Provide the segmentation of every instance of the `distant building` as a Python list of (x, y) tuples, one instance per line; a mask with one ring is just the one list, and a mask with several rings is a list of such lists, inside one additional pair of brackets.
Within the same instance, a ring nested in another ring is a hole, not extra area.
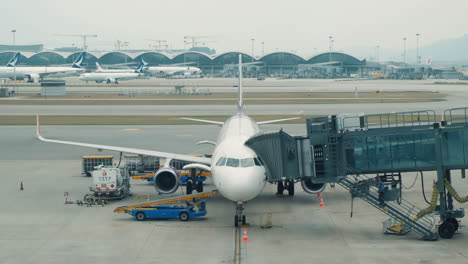
[(27, 52), (40, 52), (43, 50), (44, 46), (43, 44), (39, 44), (35, 45), (0, 45), (0, 52), (3, 51), (8, 51)]

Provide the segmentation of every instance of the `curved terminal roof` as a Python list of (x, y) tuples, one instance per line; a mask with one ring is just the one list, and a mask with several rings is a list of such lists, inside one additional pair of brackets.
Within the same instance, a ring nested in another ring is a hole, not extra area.
[(208, 55), (204, 53), (193, 51), (187, 51), (189, 52), (184, 52), (177, 55), (171, 59), (172, 64), (173, 63), (186, 63), (190, 62), (195, 63), (198, 65), (211, 65), (212, 63), (212, 58)]
[(361, 61), (358, 59), (350, 55), (344, 53), (334, 52), (325, 52), (327, 53), (322, 53), (314, 56), (307, 60), (307, 63), (314, 64), (322, 63), (337, 62), (341, 63), (345, 65), (361, 65), (365, 64), (365, 60)]
[(242, 55), (242, 61), (245, 62), (249, 62), (256, 61), (256, 59), (249, 55), (245, 53), (241, 52), (227, 52), (218, 55), (213, 58), (213, 64), (217, 65), (234, 64), (238, 64), (239, 62), (239, 55)]
[[(103, 52), (91, 51), (87, 52), (85, 61), (89, 64), (97, 61), (102, 64), (118, 64), (136, 62), (140, 62), (142, 57), (151, 65), (193, 63), (199, 66), (207, 66), (233, 64), (237, 64), (239, 54), (242, 55), (243, 62), (261, 62), (267, 65), (283, 65), (314, 64), (326, 64), (330, 63), (344, 65), (364, 65), (367, 61), (358, 59), (348, 54), (337, 52), (328, 52), (319, 54), (307, 59), (293, 53), (287, 52), (274, 52), (259, 58), (255, 58), (245, 53), (232, 51), (224, 53), (214, 56), (210, 56), (204, 53), (195, 51), (189, 51), (183, 52), (173, 55), (167, 53), (154, 51), (132, 52), (123, 51)], [(65, 52), (45, 51), (40, 53), (23, 52), (21, 57), (20, 64), (40, 65), (63, 64), (70, 64), (79, 53)], [(0, 66), (4, 66), (15, 53), (10, 51), (0, 52)]]
[(275, 52), (264, 56), (259, 59), (259, 61), (261, 61), (269, 65), (294, 65), (307, 63), (305, 59), (295, 54), (287, 52)]

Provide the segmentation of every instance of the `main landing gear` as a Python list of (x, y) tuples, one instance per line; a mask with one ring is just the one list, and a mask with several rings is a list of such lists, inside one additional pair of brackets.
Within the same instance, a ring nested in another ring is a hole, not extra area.
[(236, 214), (234, 218), (234, 226), (237, 227), (240, 225), (246, 225), (246, 217), (244, 213), (245, 207), (246, 202), (236, 202)]
[(200, 181), (200, 177), (201, 173), (197, 173), (196, 169), (191, 169), (191, 177), (187, 180), (186, 185), (186, 194), (192, 194), (195, 189), (198, 193), (204, 192), (203, 191), (203, 181)]
[(289, 196), (294, 196), (295, 188), (295, 186), (294, 181), (280, 181), (278, 182), (277, 183), (277, 195), (283, 195), (284, 190), (287, 190)]

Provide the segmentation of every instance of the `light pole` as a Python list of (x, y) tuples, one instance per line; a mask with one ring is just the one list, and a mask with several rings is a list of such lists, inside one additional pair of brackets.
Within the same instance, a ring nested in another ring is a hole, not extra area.
[(405, 66), (406, 64), (406, 42), (407, 38), (405, 36), (403, 39), (403, 60)]
[(419, 53), (419, 38), (420, 34), (418, 32), (416, 35), (416, 63), (419, 64), (420, 64)]
[(254, 59), (254, 45), (255, 39), (253, 38), (251, 39), (252, 43), (252, 63)]
[[(16, 29), (12, 29), (14, 30), (11, 30), (13, 37), (13, 43), (14, 49), (16, 52), (16, 42), (15, 37)], [(14, 69), (14, 81), (16, 84), (16, 64), (15, 62)]]
[(15, 36), (16, 30), (14, 29), (12, 30), (11, 30), (13, 37), (13, 46), (16, 46)]
[(329, 60), (331, 63), (332, 57), (331, 52), (332, 54), (332, 49), (333, 37), (331, 36), (329, 36)]
[(262, 46), (262, 58), (264, 55), (264, 42), (261, 42)]
[(379, 50), (380, 46), (378, 44), (376, 47), (376, 52), (375, 56), (376, 58), (376, 62), (379, 62)]

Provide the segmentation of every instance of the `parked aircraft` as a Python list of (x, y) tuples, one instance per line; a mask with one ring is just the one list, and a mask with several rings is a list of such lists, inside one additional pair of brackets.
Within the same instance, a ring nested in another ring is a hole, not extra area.
[(74, 61), (70, 67), (58, 66), (34, 66), (36, 67), (28, 66), (30, 67), (17, 66), (20, 57), (20, 53), (15, 53), (5, 67), (0, 67), (0, 78), (7, 78), (20, 80), (25, 79), (29, 82), (37, 82), (47, 76), (59, 76), (63, 77), (77, 75), (85, 70), (81, 68), (85, 56), (85, 52), (81, 52), (78, 56)]
[(118, 84), (119, 81), (124, 80), (129, 80), (138, 78), (141, 74), (143, 69), (144, 64), (140, 62), (140, 65), (132, 72), (116, 72), (100, 71), (89, 73), (85, 73), (80, 76), (79, 79), (83, 81), (95, 81), (96, 83), (100, 83), (105, 82), (108, 84), (113, 83)]
[[(158, 76), (172, 76), (176, 75), (187, 76), (198, 76), (202, 74), (202, 72), (200, 68), (191, 66), (150, 66), (145, 68), (145, 70), (149, 75)], [(142, 57), (142, 61), (145, 65), (149, 64), (145, 62), (143, 58)]]
[[(210, 144), (215, 146), (212, 158), (194, 156), (131, 148), (57, 140), (44, 138), (40, 133), (39, 116), (37, 120), (37, 136), (41, 141), (53, 143), (65, 144), (98, 149), (137, 154), (147, 156), (159, 157), (163, 166), (157, 170), (154, 176), (154, 187), (160, 193), (165, 194), (174, 193), (179, 187), (179, 180), (178, 171), (170, 166), (171, 160), (190, 162), (183, 169), (199, 169), (207, 171), (211, 171), (214, 184), (221, 195), (232, 201), (236, 204), (236, 213), (234, 219), (235, 226), (246, 223), (246, 218), (244, 213), (245, 203), (259, 195), (267, 182), (266, 175), (266, 169), (254, 151), (245, 145), (246, 140), (260, 132), (259, 125), (289, 120), (298, 118), (293, 118), (256, 122), (244, 112), (243, 103), (242, 70), (241, 58), (239, 55), (239, 78), (237, 112), (224, 122), (213, 121), (200, 119), (186, 118), (184, 119), (218, 125), (222, 127), (216, 143), (211, 141), (203, 141), (198, 143)], [(302, 184), (303, 189), (309, 193), (320, 193), (325, 188), (324, 184), (315, 184), (309, 181)], [(202, 192), (202, 185), (189, 181), (186, 188), (188, 194), (195, 188)], [(294, 182), (289, 182), (287, 188), (291, 195), (294, 191)]]

